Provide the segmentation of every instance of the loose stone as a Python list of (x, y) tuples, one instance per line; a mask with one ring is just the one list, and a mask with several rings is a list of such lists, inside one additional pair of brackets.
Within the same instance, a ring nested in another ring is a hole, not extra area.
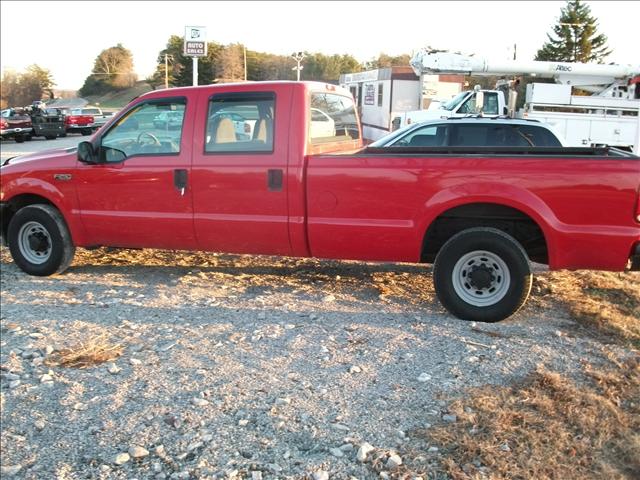
[(366, 442), (365, 442), (363, 443), (362, 443), (357, 453), (357, 460), (363, 463), (366, 459), (368, 454), (372, 452), (375, 448), (370, 444)]
[(122, 465), (126, 463), (130, 460), (130, 455), (127, 453), (121, 453), (116, 456), (114, 460), (114, 464), (118, 465)]

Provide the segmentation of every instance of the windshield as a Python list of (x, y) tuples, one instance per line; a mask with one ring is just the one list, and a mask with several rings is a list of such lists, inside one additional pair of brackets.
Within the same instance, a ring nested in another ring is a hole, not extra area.
[(400, 137), (404, 136), (407, 132), (415, 128), (419, 124), (410, 124), (383, 137), (372, 143), (367, 146), (372, 147), (380, 147), (389, 146), (394, 143), (394, 141)]
[(439, 107), (444, 110), (451, 111), (466, 98), (469, 92), (461, 92), (453, 98), (447, 102), (444, 103)]

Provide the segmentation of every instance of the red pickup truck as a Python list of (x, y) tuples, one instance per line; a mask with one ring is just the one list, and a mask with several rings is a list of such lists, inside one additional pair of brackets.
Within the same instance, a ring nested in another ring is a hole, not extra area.
[(95, 124), (94, 117), (91, 115), (83, 113), (82, 109), (64, 109), (63, 112), (65, 116), (65, 136), (69, 133), (80, 133), (85, 136), (91, 135), (97, 128)]
[[(421, 147), (362, 148), (359, 122), (351, 93), (336, 86), (309, 82), (264, 82), (180, 88), (150, 92), (134, 100), (94, 136), (76, 148), (47, 151), (8, 160), (2, 168), (0, 199), (3, 235), (18, 266), (31, 275), (50, 275), (68, 268), (76, 247), (113, 246), (117, 247), (175, 249), (390, 262), (432, 262), (436, 295), (448, 310), (464, 320), (497, 321), (510, 316), (524, 304), (532, 284), (530, 261), (548, 264), (551, 269), (640, 270), (640, 158), (614, 149)], [(181, 119), (174, 129), (156, 127), (153, 122), (163, 111)]]

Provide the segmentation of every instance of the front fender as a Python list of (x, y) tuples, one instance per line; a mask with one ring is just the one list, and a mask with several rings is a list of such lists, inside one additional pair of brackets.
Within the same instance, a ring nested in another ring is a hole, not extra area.
[(1, 201), (8, 205), (20, 201), (21, 198), (28, 198), (30, 204), (37, 203), (37, 196), (55, 206), (61, 213), (70, 231), (72, 239), (75, 245), (83, 245), (86, 240), (86, 233), (80, 219), (80, 212), (77, 203), (77, 196), (72, 183), (66, 183), (62, 180), (59, 185), (38, 178), (25, 176), (15, 178), (2, 182), (2, 196)]

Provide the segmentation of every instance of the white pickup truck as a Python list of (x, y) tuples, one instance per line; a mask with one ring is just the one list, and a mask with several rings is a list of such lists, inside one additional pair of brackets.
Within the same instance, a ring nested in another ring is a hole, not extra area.
[(94, 117), (94, 124), (98, 129), (107, 122), (114, 114), (113, 112), (103, 112), (100, 108), (91, 106), (86, 106), (79, 109), (82, 115), (90, 115)]
[[(517, 112), (516, 117), (537, 120), (549, 124), (559, 136), (565, 139), (567, 147), (586, 147), (611, 146), (637, 152), (639, 147), (640, 125), (639, 113), (640, 101), (596, 96), (581, 96), (571, 95), (571, 85), (564, 85), (535, 83), (527, 85), (526, 100), (524, 108)], [(462, 117), (478, 114), (476, 99), (478, 92), (482, 92), (482, 115), (488, 117), (502, 116), (510, 114), (503, 90), (481, 90), (463, 91), (447, 102), (432, 104), (430, 109), (405, 112), (399, 126), (452, 117)]]

